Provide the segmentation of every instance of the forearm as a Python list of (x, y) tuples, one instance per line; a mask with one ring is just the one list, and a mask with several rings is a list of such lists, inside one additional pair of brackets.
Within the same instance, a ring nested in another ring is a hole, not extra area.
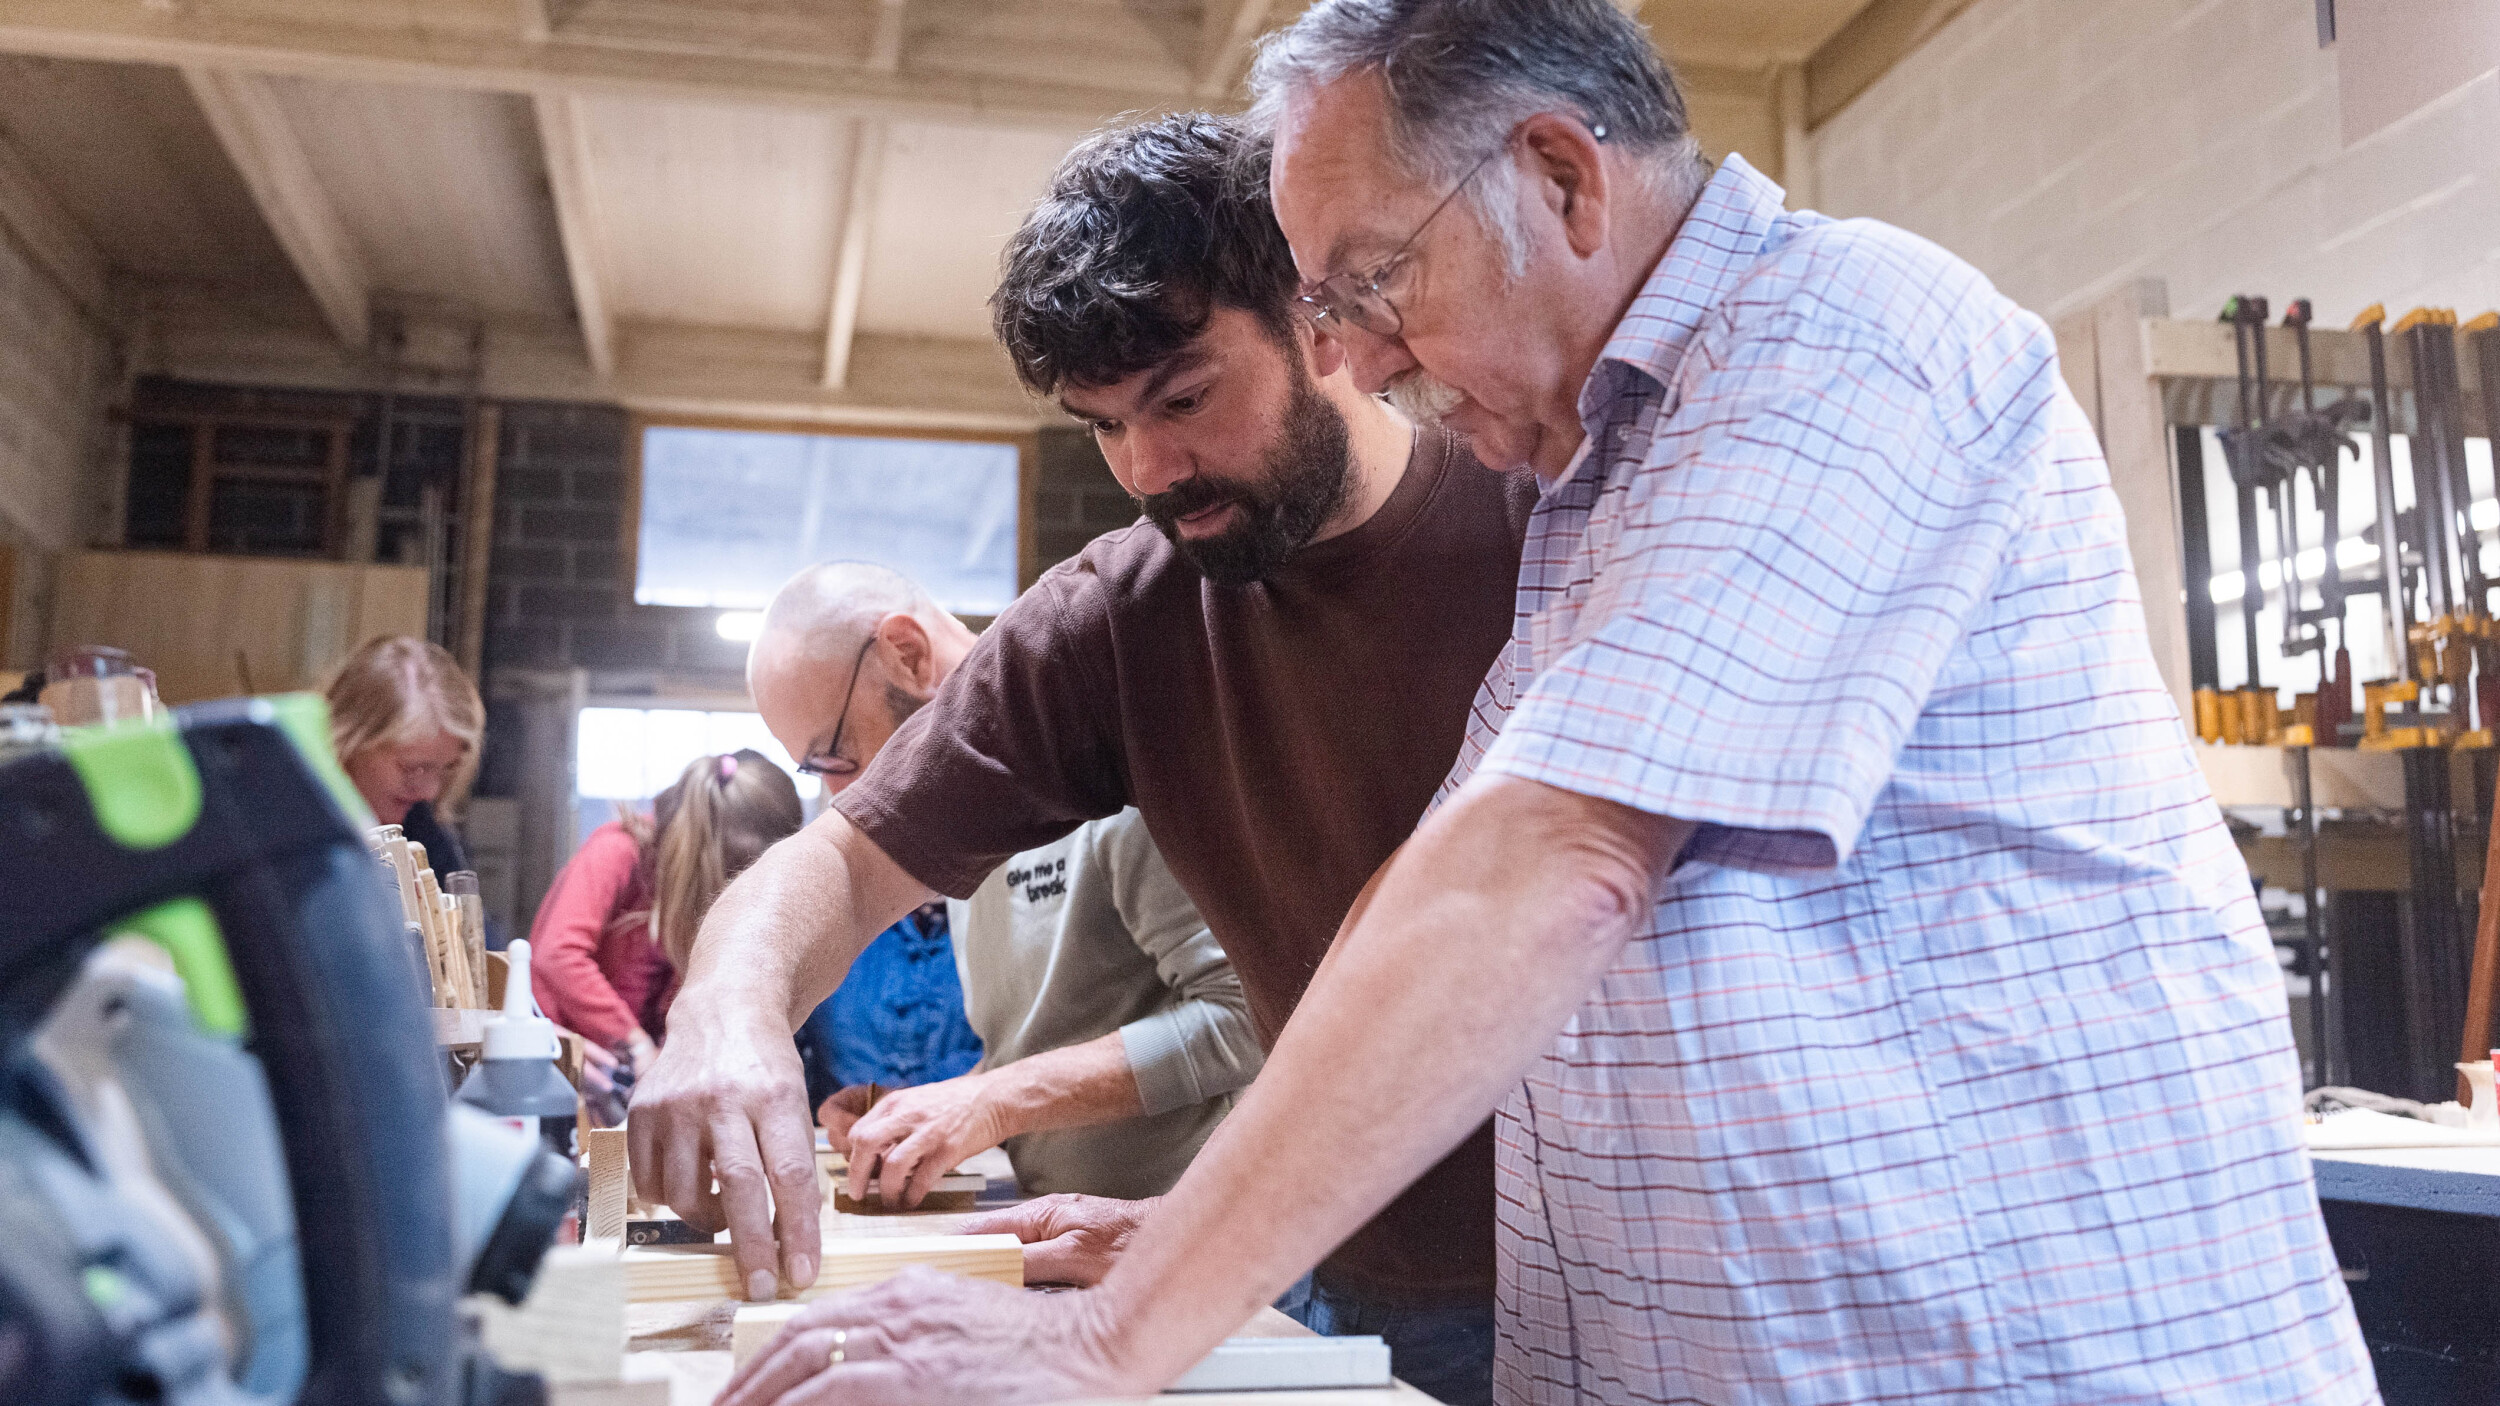
[(842, 979), (861, 950), (891, 924), (933, 896), (838, 812), (829, 812), (812, 825), (774, 846), (725, 888), (700, 927), (677, 1008), (716, 1006), (722, 1002), (781, 1012), (793, 1032)]
[(1145, 1111), (1120, 1033), (1116, 1031), (1086, 1042), (1036, 1054), (982, 1074), (1001, 1140), (1024, 1133), (1094, 1125), (1134, 1116)]
[(1149, 1386), (1167, 1381), (1329, 1251), (1480, 1122), (1550, 1042), (1646, 916), (1654, 886), (1688, 829), (1531, 783), (1492, 779), (1454, 799), (1408, 845), (1306, 994), (1258, 1079), (1104, 1283), (1102, 1308), (1115, 1358)]

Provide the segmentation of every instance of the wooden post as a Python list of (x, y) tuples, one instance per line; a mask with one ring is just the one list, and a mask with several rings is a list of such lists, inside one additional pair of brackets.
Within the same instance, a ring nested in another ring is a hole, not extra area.
[[(2492, 1058), (2495, 988), (2500, 986), (2500, 792), (2496, 792), (2480, 893), (2477, 931), (2472, 958), (2459, 1061), (2470, 1062)], [(2458, 1102), (2470, 1104), (2472, 1091), (2462, 1071), (2457, 1076)]]
[(491, 402), (479, 404), (471, 421), (466, 492), (461, 507), (461, 543), (462, 557), (455, 653), (464, 669), (474, 678), (480, 673), (487, 592), (493, 540), (499, 459), (500, 405)]
[(2118, 290), (2093, 306), (2098, 410), (2095, 419), (2114, 489), (2126, 520), (2126, 536), (2139, 586), (2153, 659), (2187, 727), (2193, 730), (2193, 713), (2184, 593), (2206, 583), (2185, 583), (2170, 432), (2146, 343), (2144, 319), (2168, 315), (2167, 290), (2159, 280), (2144, 280)]

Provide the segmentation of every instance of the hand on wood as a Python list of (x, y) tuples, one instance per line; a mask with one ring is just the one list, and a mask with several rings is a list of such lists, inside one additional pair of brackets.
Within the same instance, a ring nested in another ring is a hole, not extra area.
[[(887, 1092), (848, 1129), (848, 1193), (853, 1201), (866, 1201), (872, 1180), (885, 1208), (917, 1208), (938, 1180), (971, 1156), (997, 1145), (1014, 1130), (1004, 1127), (991, 1101), (984, 1096), (991, 1076), (968, 1074), (951, 1079)], [(827, 1122), (829, 1137), (841, 1138)], [(844, 1095), (838, 1093), (827, 1105), (838, 1103)]]
[(731, 1379), (717, 1406), (853, 1406), (950, 1406), (1144, 1394), (1155, 1384), (1124, 1379), (1111, 1363), (1105, 1311), (1092, 1293), (1038, 1294), (914, 1267), (868, 1290), (829, 1296), (802, 1309), (774, 1340)]
[(966, 1234), (1012, 1233), (1025, 1243), (1024, 1273), (1026, 1284), (1068, 1284), (1089, 1287), (1100, 1282), (1161, 1199), (1127, 1200), (1062, 1193), (1036, 1198), (1008, 1209), (970, 1218), (959, 1227)]
[(750, 1012), (687, 1010), (682, 1000), (672, 1016), (670, 1041), (636, 1082), (628, 1125), (631, 1165), (637, 1191), (645, 1201), (667, 1204), (689, 1223), (705, 1230), (730, 1229), (740, 1281), (751, 1299), (772, 1299), (781, 1280), (799, 1288), (814, 1282), (820, 1247), (820, 1195), (802, 1066), (788, 1030)]

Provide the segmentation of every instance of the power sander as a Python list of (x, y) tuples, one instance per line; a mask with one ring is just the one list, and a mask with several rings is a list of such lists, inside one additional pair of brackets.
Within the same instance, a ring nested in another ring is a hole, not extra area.
[(532, 1137), (470, 1108), (453, 1109), (402, 926), (360, 836), (370, 816), (331, 754), (321, 700), (294, 696), (202, 704), (151, 720), (12, 739), (0, 762), (0, 1245), (0, 1400), (16, 1406), (517, 1406), (544, 1399), (543, 1383), (496, 1368), (456, 1310), (463, 1292), (521, 1299), (579, 1184), (579, 1170)]

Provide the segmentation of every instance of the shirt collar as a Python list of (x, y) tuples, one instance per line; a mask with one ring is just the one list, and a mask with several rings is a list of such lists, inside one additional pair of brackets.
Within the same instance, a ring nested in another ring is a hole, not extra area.
[(1760, 256), (1775, 223), (1784, 216), (1784, 192), (1739, 156), (1731, 153), (1722, 163), (1679, 228), (1670, 245), (1610, 337), (1578, 399), (1585, 425), (1601, 423), (1616, 377), (1608, 364), (1619, 364), (1666, 385), (1703, 320), (1724, 301)]

